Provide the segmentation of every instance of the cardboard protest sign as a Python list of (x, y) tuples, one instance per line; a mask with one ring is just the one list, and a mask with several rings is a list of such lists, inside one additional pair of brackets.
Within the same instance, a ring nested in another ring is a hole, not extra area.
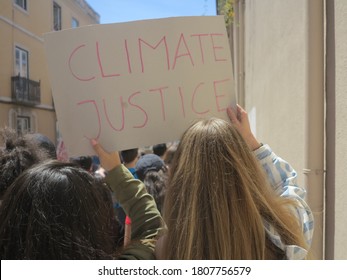
[(214, 116), (226, 119), (226, 108), (235, 102), (234, 86), (230, 50), (223, 16), (202, 16), (200, 17), (181, 17), (88, 26), (45, 34), (44, 39), (54, 101), (59, 125), (69, 156), (94, 154), (88, 139), (98, 139), (107, 150), (120, 150), (178, 140), (183, 132), (194, 120)]

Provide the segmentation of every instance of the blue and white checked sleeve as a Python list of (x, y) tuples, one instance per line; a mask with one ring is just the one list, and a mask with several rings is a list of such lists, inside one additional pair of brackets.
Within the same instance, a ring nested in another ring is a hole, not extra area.
[[(305, 189), (297, 185), (297, 173), (287, 162), (275, 154), (268, 145), (264, 145), (253, 152), (263, 167), (266, 173), (271, 185), (277, 194), (280, 196), (296, 200), (298, 205), (297, 207), (293, 208), (293, 211), (301, 225), (304, 236), (309, 247), (311, 246), (314, 227), (314, 220), (312, 212), (305, 200), (306, 193)], [(278, 247), (285, 251), (288, 259), (304, 259), (307, 254), (306, 250), (294, 244), (283, 244), (280, 236), (272, 225), (266, 221), (262, 221), (264, 222), (265, 229), (271, 240)]]

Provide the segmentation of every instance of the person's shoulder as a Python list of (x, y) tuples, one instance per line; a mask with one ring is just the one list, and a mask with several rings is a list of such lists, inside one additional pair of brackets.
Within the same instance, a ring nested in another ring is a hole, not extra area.
[(154, 253), (155, 247), (155, 241), (150, 239), (148, 240), (141, 240), (137, 241), (137, 240), (133, 241), (126, 247), (119, 257), (119, 259), (124, 260), (155, 260), (156, 258)]
[(134, 177), (135, 178), (137, 179), (138, 177), (136, 171), (137, 170), (133, 167), (130, 167), (128, 168), (131, 173)]

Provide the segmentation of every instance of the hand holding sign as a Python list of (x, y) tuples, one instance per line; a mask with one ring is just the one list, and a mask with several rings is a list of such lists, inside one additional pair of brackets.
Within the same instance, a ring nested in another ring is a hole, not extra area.
[(92, 145), (100, 160), (101, 166), (107, 171), (109, 171), (115, 168), (120, 165), (121, 165), (121, 161), (118, 152), (114, 152), (110, 153), (106, 152), (104, 149), (96, 140), (92, 139), (91, 142)]

